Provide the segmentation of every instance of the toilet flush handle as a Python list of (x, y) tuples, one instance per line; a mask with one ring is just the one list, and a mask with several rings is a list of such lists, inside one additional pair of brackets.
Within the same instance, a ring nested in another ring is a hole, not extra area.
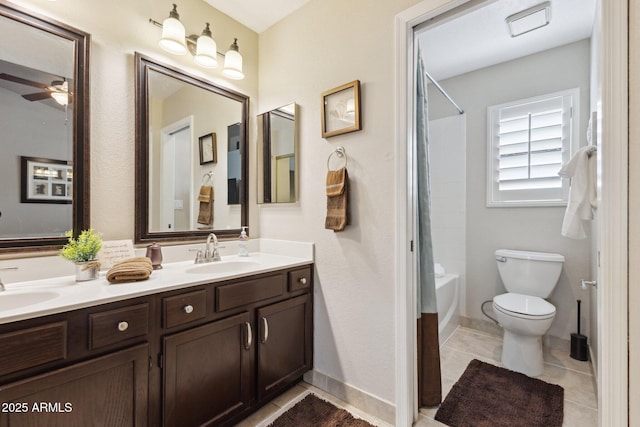
[(507, 262), (507, 258), (502, 256), (496, 256), (496, 261), (505, 263)]

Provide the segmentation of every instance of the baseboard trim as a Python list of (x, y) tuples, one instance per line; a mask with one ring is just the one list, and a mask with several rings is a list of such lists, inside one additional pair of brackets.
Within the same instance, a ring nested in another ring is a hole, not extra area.
[(393, 425), (395, 422), (395, 406), (391, 403), (381, 399), (355, 387), (317, 371), (313, 370), (308, 372), (304, 376), (304, 381), (336, 397), (368, 414)]

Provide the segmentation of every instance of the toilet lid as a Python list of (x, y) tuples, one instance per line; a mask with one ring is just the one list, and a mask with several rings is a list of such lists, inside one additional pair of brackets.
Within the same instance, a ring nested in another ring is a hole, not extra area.
[(524, 295), (515, 293), (506, 293), (494, 297), (493, 301), (496, 306), (506, 312), (510, 312), (533, 317), (547, 317), (555, 314), (555, 306), (541, 298), (533, 296)]

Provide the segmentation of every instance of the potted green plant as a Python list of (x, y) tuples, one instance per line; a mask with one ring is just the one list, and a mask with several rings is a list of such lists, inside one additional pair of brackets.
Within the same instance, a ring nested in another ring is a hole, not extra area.
[(95, 232), (92, 228), (81, 231), (80, 235), (75, 239), (72, 231), (65, 232), (68, 239), (68, 243), (64, 245), (60, 252), (62, 257), (75, 263), (76, 267), (76, 282), (97, 279), (100, 266), (100, 264), (97, 260), (97, 254), (102, 246), (101, 233)]

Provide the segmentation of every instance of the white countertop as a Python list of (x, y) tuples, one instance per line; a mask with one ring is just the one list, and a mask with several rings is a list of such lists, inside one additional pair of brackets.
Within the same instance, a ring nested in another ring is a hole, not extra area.
[[(0, 293), (0, 324), (53, 314), (62, 312), (151, 294), (203, 284), (211, 283), (313, 263), (313, 257), (303, 251), (300, 256), (294, 256), (270, 253), (252, 252), (249, 257), (223, 256), (221, 262), (196, 264), (192, 261), (185, 261), (163, 264), (163, 269), (153, 271), (149, 279), (144, 281), (116, 284), (109, 284), (103, 271), (99, 279), (85, 282), (75, 282), (75, 276), (66, 276), (6, 284), (6, 291)], [(193, 273), (196, 269), (215, 270), (219, 268), (220, 272)]]

